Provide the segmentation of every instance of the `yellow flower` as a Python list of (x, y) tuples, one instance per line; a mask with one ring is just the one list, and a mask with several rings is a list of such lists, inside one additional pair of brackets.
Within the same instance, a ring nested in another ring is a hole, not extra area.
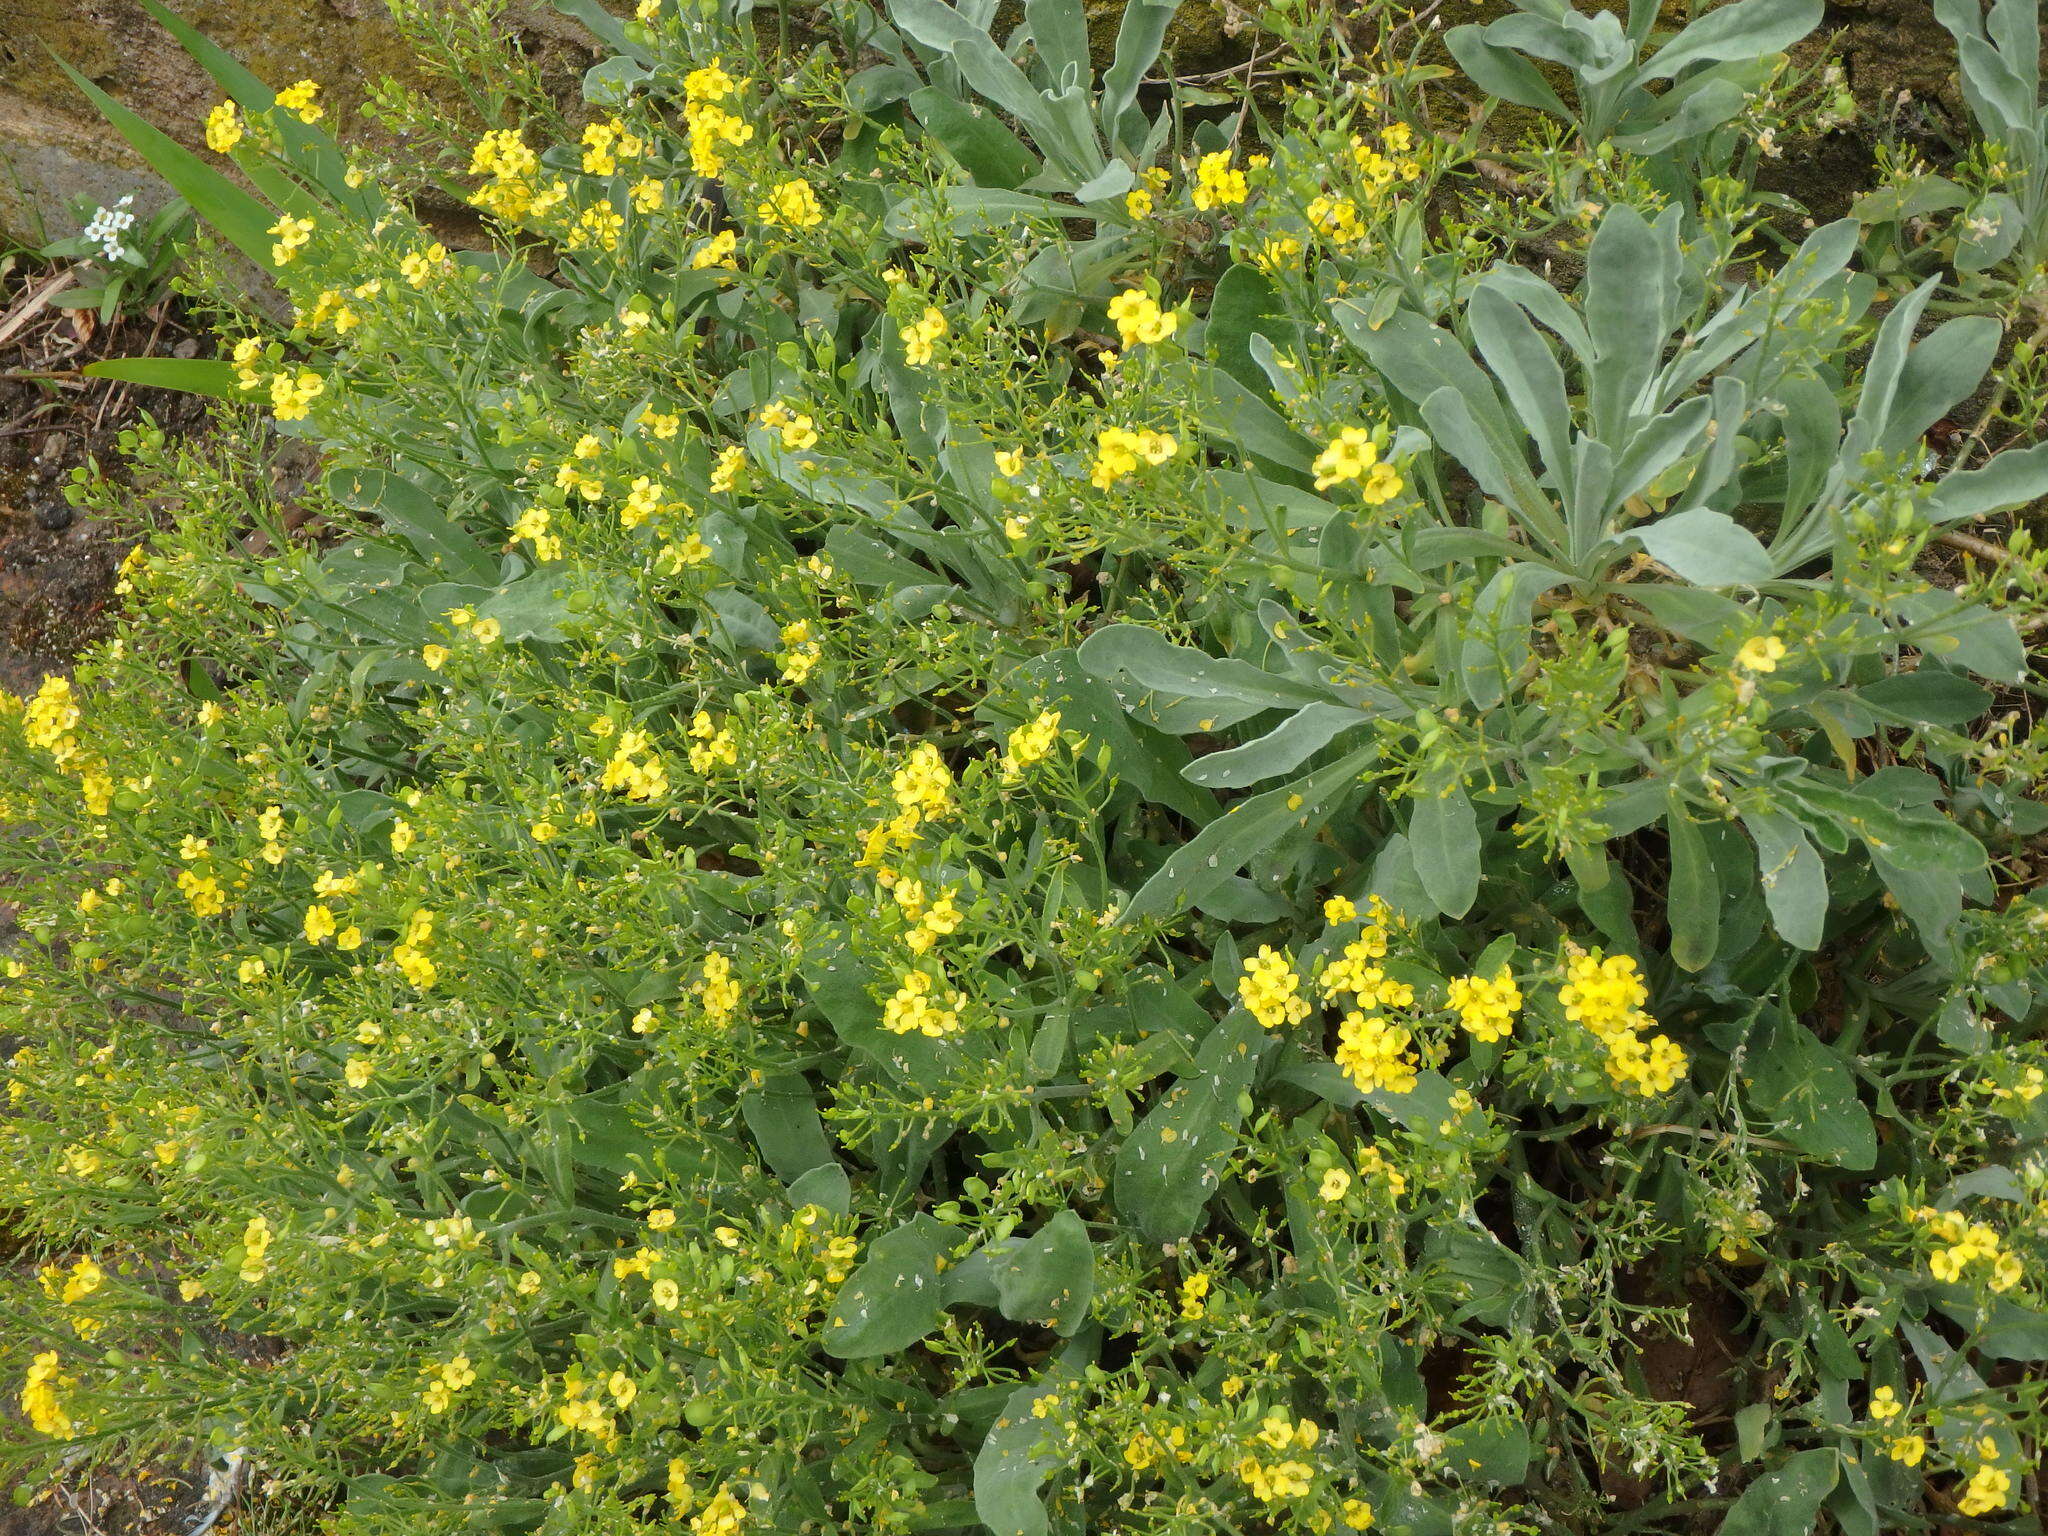
[(1412, 1037), (1410, 1031), (1358, 1010), (1346, 1014), (1339, 1024), (1339, 1044), (1333, 1058), (1361, 1094), (1381, 1091), (1400, 1094), (1412, 1091), (1418, 1080), (1418, 1062), (1408, 1053)]
[(672, 1277), (654, 1280), (651, 1290), (651, 1297), (656, 1307), (665, 1311), (676, 1310), (680, 1302), (680, 1292), (678, 1283)]
[(320, 89), (317, 83), (308, 79), (303, 79), (275, 94), (275, 105), (295, 114), (302, 123), (310, 124), (318, 120), (323, 114), (323, 108), (316, 104), (315, 97)]
[(1108, 317), (1117, 325), (1121, 342), (1126, 349), (1139, 344), (1157, 343), (1171, 336), (1177, 328), (1178, 316), (1171, 311), (1162, 311), (1155, 301), (1141, 290), (1133, 288), (1124, 291), (1109, 302)]
[(399, 264), (400, 274), (411, 287), (422, 288), (434, 273), (445, 262), (447, 254), (444, 246), (436, 241), (425, 249), (411, 252), (402, 258)]
[(1125, 207), (1127, 216), (1134, 221), (1141, 221), (1150, 216), (1155, 207), (1155, 196), (1149, 189), (1141, 187), (1128, 192), (1125, 197)]
[(272, 249), (273, 264), (281, 266), (290, 263), (308, 242), (315, 227), (312, 218), (298, 218), (285, 214), (265, 232), (277, 237)]
[(1300, 980), (1287, 957), (1270, 946), (1261, 946), (1255, 955), (1245, 963), (1239, 989), (1239, 1001), (1265, 1029), (1274, 1030), (1298, 1023), (1309, 1015), (1310, 1007), (1306, 999), (1299, 996)]
[(754, 212), (769, 226), (797, 229), (810, 228), (824, 221), (824, 213), (815, 193), (806, 181), (793, 179), (780, 183), (769, 196), (758, 203)]
[(1332, 1167), (1324, 1173), (1319, 1188), (1320, 1197), (1326, 1202), (1335, 1202), (1343, 1200), (1351, 1185), (1351, 1175), (1344, 1168)]
[(216, 153), (226, 155), (243, 138), (245, 129), (236, 104), (232, 101), (223, 101), (210, 110), (205, 121), (205, 141), (208, 148)]
[(1042, 760), (1059, 744), (1061, 715), (1056, 711), (1046, 711), (1012, 731), (1001, 761), (1002, 774), (1006, 778), (1016, 778), (1023, 768)]
[(1987, 1464), (1979, 1466), (1970, 1478), (1963, 1495), (1957, 1505), (1958, 1512), (1967, 1517), (1978, 1517), (2005, 1506), (2009, 1499), (2012, 1483), (2011, 1475), (2002, 1469)]
[(1870, 1405), (1871, 1416), (1879, 1422), (1888, 1422), (1903, 1412), (1903, 1405), (1898, 1401), (1894, 1389), (1887, 1385), (1878, 1387), (1872, 1394)]
[(422, 646), (421, 659), (429, 669), (438, 671), (445, 663), (451, 653), (446, 647), (430, 643)]
[(1346, 427), (1319, 453), (1313, 464), (1316, 490), (1323, 490), (1344, 482), (1360, 479), (1378, 462), (1378, 448), (1369, 429), (1361, 427)]
[(1492, 980), (1474, 976), (1453, 978), (1448, 987), (1448, 1006), (1459, 1014), (1461, 1025), (1479, 1041), (1494, 1042), (1504, 1038), (1511, 1032), (1515, 1016), (1522, 1006), (1523, 998), (1508, 968), (1503, 966)]
[(711, 237), (693, 254), (690, 264), (693, 269), (699, 270), (730, 265), (737, 246), (737, 234), (731, 230), (723, 230)]
[(933, 360), (936, 342), (948, 333), (948, 322), (942, 310), (928, 306), (921, 317), (913, 323), (899, 327), (899, 338), (904, 345), (906, 362), (911, 366), (925, 366)]
[(1738, 652), (1735, 663), (1738, 670), (1759, 674), (1774, 672), (1787, 653), (1785, 642), (1774, 636), (1757, 636), (1745, 641)]
[(1197, 1273), (1185, 1278), (1179, 1289), (1179, 1305), (1182, 1319), (1192, 1321), (1199, 1320), (1206, 1314), (1206, 1299), (1212, 1284), (1210, 1276), (1204, 1273)]
[(1244, 172), (1232, 168), (1230, 152), (1226, 150), (1205, 154), (1196, 165), (1196, 185), (1191, 198), (1197, 208), (1205, 210), (1221, 206), (1232, 206), (1243, 203), (1249, 194)]
[(349, 1056), (345, 1066), (344, 1075), (347, 1085), (353, 1089), (361, 1089), (370, 1083), (374, 1075), (374, 1067), (369, 1058), (359, 1054)]
[(332, 910), (325, 905), (316, 903), (307, 907), (302, 924), (306, 942), (317, 946), (336, 931), (337, 924)]

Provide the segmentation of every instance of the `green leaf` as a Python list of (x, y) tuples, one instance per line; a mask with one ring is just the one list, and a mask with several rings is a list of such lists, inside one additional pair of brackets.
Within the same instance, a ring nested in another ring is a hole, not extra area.
[(801, 1074), (789, 1073), (768, 1078), (759, 1088), (740, 1094), (741, 1114), (768, 1164), (781, 1180), (793, 1184), (820, 1167), (836, 1166), (833, 1149), (822, 1122), (811, 1085)]
[(1180, 0), (1127, 0), (1119, 25), (1111, 65), (1104, 77), (1099, 111), (1100, 122), (1114, 150), (1131, 151), (1138, 149), (1144, 136), (1142, 115), (1132, 111), (1144, 77), (1158, 57), (1168, 25), (1179, 8)]
[(443, 512), (425, 490), (394, 473), (380, 468), (338, 466), (327, 476), (327, 491), (342, 505), (373, 516), (408, 542), (425, 562), (454, 579), (484, 585), (496, 583), (500, 562), (461, 526)]
[(1544, 470), (1567, 500), (1571, 501), (1571, 425), (1564, 375), (1552, 351), (1520, 305), (1499, 286), (1482, 279), (1468, 306), (1467, 317), (1476, 346), (1507, 394), (1509, 403), (1536, 440)]
[(1068, 74), (1085, 81), (1092, 75), (1086, 12), (1079, 0), (1025, 0), (1024, 13), (1036, 49), (1056, 82)]
[(1194, 1231), (1202, 1210), (1218, 1187), (1221, 1165), (1235, 1145), (1245, 1099), (1266, 1034), (1248, 1014), (1237, 1009), (1210, 1033), (1198, 1050), (1191, 1068), (1148, 1112), (1119, 1147), (1111, 1175), (1115, 1207), (1148, 1243), (1164, 1243), (1183, 1239)]
[(1507, 48), (1489, 41), (1489, 27), (1465, 25), (1452, 28), (1445, 36), (1446, 45), (1465, 75), (1490, 96), (1570, 121), (1574, 115), (1533, 64)]
[(1529, 561), (1505, 566), (1493, 575), (1472, 606), (1464, 631), (1459, 658), (1460, 678), (1467, 697), (1481, 711), (1496, 708), (1515, 684), (1530, 655), (1530, 630), (1536, 602), (1541, 594), (1567, 579), (1550, 567)]
[(1177, 645), (1149, 626), (1116, 623), (1094, 631), (1076, 653), (1085, 669), (1107, 682), (1123, 682), (1211, 712), (1197, 728), (1206, 731), (1218, 730), (1265, 709), (1298, 707), (1328, 700), (1321, 691), (1235, 658), (1217, 658), (1195, 648)]
[(1010, 1241), (994, 1267), (992, 1276), (1002, 1314), (1011, 1320), (1043, 1323), (1063, 1336), (1071, 1336), (1084, 1324), (1093, 1294), (1095, 1257), (1085, 1226), (1072, 1211), (1061, 1211), (1029, 1239)]
[(1670, 953), (1675, 964), (1688, 971), (1699, 972), (1711, 961), (1718, 946), (1721, 902), (1721, 886), (1704, 833), (1682, 805), (1674, 804), (1666, 819), (1671, 865), (1667, 910), (1671, 933)]
[(1207, 316), (1205, 336), (1208, 352), (1219, 368), (1249, 390), (1264, 393), (1270, 386), (1251, 353), (1251, 338), (1283, 323), (1277, 294), (1269, 278), (1256, 267), (1241, 263), (1231, 266), (1218, 281)]
[(1376, 748), (1365, 748), (1291, 783), (1239, 803), (1175, 851), (1134, 896), (1123, 913), (1126, 922), (1164, 915), (1195, 904), (1219, 888), (1247, 864), (1288, 837), (1313, 833), (1331, 813), (1327, 803), (1339, 792), (1351, 786), (1376, 753)]
[(976, 1455), (973, 1468), (974, 1511), (993, 1536), (1048, 1536), (1050, 1527), (1040, 1492), (1048, 1476), (1063, 1464), (1070, 1463), (1057, 1417), (1039, 1418), (1031, 1411), (1040, 1398), (1068, 1389), (1085, 1363), (1094, 1362), (1100, 1331), (1090, 1329), (1064, 1349), (1044, 1378), (1011, 1394)]
[(227, 240), (265, 272), (272, 271), (270, 226), (277, 221), (269, 208), (210, 165), (108, 95), (59, 57), (59, 66), (111, 124), (158, 174)]
[(1589, 246), (1582, 297), (1595, 360), (1589, 371), (1589, 411), (1597, 438), (1618, 452), (1627, 442), (1642, 392), (1656, 371), (1677, 299), (1679, 260), (1675, 206), (1651, 223), (1629, 204), (1617, 204), (1604, 215)]
[(1315, 458), (1315, 446), (1292, 427), (1266, 400), (1221, 368), (1195, 364), (1196, 405), (1202, 425), (1220, 447), (1239, 448), (1287, 469), (1306, 472)]
[(1821, 24), (1824, 0), (1739, 0), (1708, 12), (1658, 52), (1641, 71), (1641, 79), (1671, 78), (1697, 62), (1754, 58), (1786, 49)]
[(1760, 876), (1766, 904), (1778, 933), (1790, 944), (1809, 951), (1817, 949), (1823, 938), (1829, 898), (1825, 865), (1798, 822), (1789, 816), (1767, 811), (1747, 811), (1742, 818), (1756, 845)]
[(1480, 836), (1475, 812), (1461, 785), (1452, 784), (1440, 790), (1421, 788), (1414, 794), (1408, 829), (1412, 858), (1425, 891), (1441, 912), (1454, 919), (1464, 916), (1476, 898), (1480, 875)]
[(1321, 703), (1306, 705), (1259, 738), (1232, 749), (1209, 754), (1188, 765), (1182, 774), (1191, 782), (1212, 788), (1244, 787), (1293, 770), (1341, 734), (1370, 722), (1374, 714), (1345, 705)]
[(1973, 520), (2035, 501), (2048, 493), (2048, 441), (2029, 448), (1999, 452), (1980, 468), (1950, 474), (1940, 481), (1924, 505), (1924, 514), (1936, 525)]
[(1818, 1511), (1837, 1481), (1842, 1458), (1835, 1449), (1817, 1449), (1796, 1453), (1751, 1484), (1730, 1508), (1718, 1528), (1718, 1536), (1810, 1536), (1817, 1526)]
[(1043, 165), (1035, 154), (993, 114), (972, 107), (935, 87), (926, 87), (909, 96), (909, 105), (921, 124), (980, 186), (1013, 190), (1040, 172)]
[(104, 360), (87, 365), (82, 371), (86, 376), (204, 395), (225, 400), (249, 400), (253, 396), (239, 388), (236, 371), (230, 362), (218, 359), (186, 359), (155, 357), (136, 357)]
[(1757, 586), (1770, 579), (1775, 569), (1769, 554), (1753, 534), (1725, 514), (1708, 508), (1694, 508), (1632, 530), (1630, 534), (1653, 558), (1687, 580), (1706, 587), (1738, 585)]
[(1918, 671), (1881, 678), (1856, 690), (1857, 698), (1872, 709), (1901, 723), (1956, 727), (1978, 719), (1990, 708), (1994, 698), (1989, 692), (1955, 673), (1924, 664)]
[(871, 1244), (866, 1259), (845, 1282), (832, 1303), (821, 1341), (826, 1352), (839, 1359), (867, 1359), (898, 1352), (919, 1340), (939, 1324), (947, 1299), (941, 1279), (943, 1261), (950, 1243), (950, 1230), (929, 1215), (920, 1213)]
[(1875, 1126), (1858, 1095), (1855, 1079), (1840, 1057), (1794, 1017), (1774, 1012), (1766, 1029), (1753, 1033), (1746, 1054), (1749, 1098), (1770, 1133), (1813, 1158), (1856, 1172), (1873, 1168), (1876, 1155)]
[(2000, 343), (2001, 327), (1995, 319), (1981, 314), (1952, 319), (1919, 342), (1908, 352), (1876, 439), (1876, 446), (1888, 454), (1898, 454), (1915, 445), (1930, 426), (1975, 390), (1992, 364)]

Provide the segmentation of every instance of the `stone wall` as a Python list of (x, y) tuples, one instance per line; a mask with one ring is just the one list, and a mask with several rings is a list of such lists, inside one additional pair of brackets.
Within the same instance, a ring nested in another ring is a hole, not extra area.
[[(0, 0), (0, 237), (33, 244), (75, 232), (69, 206), (79, 194), (104, 203), (132, 190), (148, 205), (165, 195), (121, 139), (102, 122), (50, 57), (53, 51), (124, 103), (187, 144), (198, 145), (205, 112), (220, 98), (218, 90), (134, 0)], [(386, 74), (410, 79), (408, 50), (389, 22), (382, 0), (166, 0), (170, 8), (233, 53), (274, 86), (309, 77), (319, 82), (345, 130), (369, 83)], [(542, 0), (521, 0), (507, 9), (509, 22), (536, 43), (557, 48), (582, 42), (584, 33)]]

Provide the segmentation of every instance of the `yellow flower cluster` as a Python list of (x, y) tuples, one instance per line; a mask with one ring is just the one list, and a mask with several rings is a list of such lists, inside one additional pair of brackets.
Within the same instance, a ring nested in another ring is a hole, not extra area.
[(1342, 483), (1362, 481), (1358, 492), (1367, 505), (1381, 505), (1405, 488), (1401, 477), (1390, 465), (1379, 461), (1377, 444), (1371, 431), (1362, 427), (1346, 427), (1321, 450), (1313, 464), (1316, 490), (1325, 490)]
[(21, 723), (23, 736), (30, 746), (48, 752), (61, 767), (77, 757), (78, 747), (74, 735), (82, 716), (70, 683), (66, 678), (53, 674), (42, 680), (36, 694), (24, 708)]
[(583, 147), (581, 167), (586, 174), (611, 175), (617, 171), (620, 161), (638, 159), (647, 153), (649, 146), (644, 138), (629, 131), (619, 119), (615, 117), (605, 121), (589, 123), (583, 130), (580, 141)]
[(61, 1374), (59, 1354), (53, 1350), (37, 1354), (27, 1371), (19, 1403), (36, 1432), (58, 1438), (69, 1438), (74, 1430), (73, 1422), (62, 1403), (60, 1393), (76, 1384), (72, 1379)]
[(447, 265), (447, 253), (445, 247), (437, 241), (423, 249), (410, 252), (399, 261), (399, 272), (408, 284), (416, 289), (423, 288), (430, 279)]
[(781, 679), (793, 686), (803, 686), (823, 656), (822, 646), (814, 637), (809, 620), (798, 620), (782, 626), (778, 632), (785, 648), (776, 656)]
[(1307, 1463), (1291, 1459), (1264, 1464), (1256, 1457), (1248, 1456), (1239, 1460), (1234, 1469), (1236, 1475), (1252, 1494), (1263, 1503), (1272, 1504), (1288, 1499), (1305, 1497), (1309, 1494), (1314, 1471)]
[(1988, 1225), (1968, 1222), (1959, 1212), (1922, 1207), (1908, 1213), (1940, 1247), (1930, 1255), (1929, 1270), (1936, 1280), (1951, 1284), (1960, 1280), (1971, 1267), (1981, 1262), (1989, 1266), (1988, 1284), (1992, 1290), (2002, 1293), (2011, 1289), (2024, 1278), (2025, 1267), (2018, 1255), (2003, 1249), (2000, 1235)]
[(702, 965), (700, 979), (693, 987), (708, 1018), (721, 1026), (729, 1024), (737, 1011), (741, 996), (738, 984), (733, 978), (731, 961), (728, 956), (714, 951), (706, 955)]
[(724, 172), (724, 151), (748, 143), (754, 135), (753, 127), (718, 104), (742, 89), (745, 82), (726, 74), (717, 58), (710, 64), (689, 73), (684, 80), (685, 99), (684, 114), (692, 168), (701, 177), (717, 179)]
[(755, 208), (756, 215), (767, 225), (778, 228), (805, 229), (823, 222), (824, 212), (816, 195), (806, 180), (790, 179), (779, 183)]
[(927, 953), (939, 938), (956, 932), (965, 918), (956, 903), (957, 889), (950, 887), (943, 889), (935, 900), (928, 898), (923, 882), (913, 879), (899, 879), (894, 884), (892, 894), (896, 904), (913, 925), (904, 935), (905, 945), (915, 953)]
[(1092, 486), (1104, 490), (1138, 470), (1140, 463), (1155, 467), (1172, 459), (1178, 453), (1178, 443), (1171, 434), (1146, 430), (1136, 431), (1113, 426), (1098, 432), (1095, 458), (1090, 477)]
[(1493, 1042), (1505, 1038), (1512, 1030), (1515, 1018), (1525, 1001), (1509, 969), (1504, 965), (1491, 980), (1474, 975), (1451, 979), (1448, 988), (1448, 1005), (1458, 1014), (1463, 1028), (1481, 1042)]
[(900, 811), (911, 814), (917, 820), (939, 820), (951, 812), (954, 779), (937, 746), (929, 742), (921, 742), (913, 749), (904, 765), (893, 773), (891, 787), (893, 797)]
[(1207, 1273), (1197, 1272), (1184, 1279), (1179, 1289), (1178, 1299), (1181, 1318), (1188, 1321), (1198, 1321), (1206, 1315), (1206, 1300), (1212, 1286), (1212, 1279)]
[(1231, 153), (1226, 150), (1206, 154), (1197, 162), (1192, 200), (1197, 209), (1206, 210), (1222, 206), (1233, 206), (1243, 203), (1249, 194), (1245, 172), (1233, 168)]
[[(665, 763), (653, 746), (649, 734), (635, 727), (620, 732), (612, 755), (600, 776), (600, 785), (606, 791), (620, 793), (637, 803), (647, 803), (666, 793), (669, 783)], [(697, 750), (693, 746), (691, 756), (694, 765)]]
[(1011, 732), (1000, 765), (1002, 775), (1006, 780), (1018, 777), (1023, 769), (1046, 758), (1060, 742), (1061, 714), (1056, 711), (1046, 711)]
[(1178, 323), (1178, 314), (1164, 310), (1144, 291), (1133, 288), (1125, 290), (1108, 303), (1108, 316), (1116, 325), (1124, 348), (1163, 341), (1175, 333)]
[(225, 156), (243, 139), (245, 130), (236, 104), (232, 101), (223, 101), (210, 110), (205, 120), (205, 143), (211, 151)]
[(911, 366), (925, 366), (932, 362), (936, 343), (948, 333), (948, 323), (944, 312), (936, 307), (928, 306), (918, 320), (899, 327), (898, 335), (904, 346), (906, 362)]
[(1409, 1049), (1413, 1038), (1410, 1031), (1376, 1015), (1355, 1011), (1345, 1014), (1339, 1025), (1339, 1042), (1333, 1058), (1360, 1093), (1379, 1091), (1405, 1094), (1413, 1089), (1418, 1079), (1418, 1064)]
[(1649, 997), (1632, 956), (1606, 956), (1596, 950), (1570, 958), (1558, 998), (1568, 1020), (1581, 1024), (1600, 1041), (1607, 1053), (1606, 1070), (1615, 1086), (1625, 1092), (1647, 1096), (1670, 1091), (1684, 1074), (1688, 1063), (1683, 1050), (1662, 1033), (1645, 1039), (1646, 1032), (1655, 1028), (1655, 1021), (1644, 1009)]
[(271, 250), (273, 265), (283, 266), (293, 262), (309, 241), (316, 222), (310, 218), (300, 218), (285, 214), (265, 232), (276, 237)]
[(898, 1034), (919, 1033), (933, 1039), (957, 1033), (961, 1026), (961, 1013), (969, 1003), (964, 993), (953, 989), (942, 1002), (934, 1001), (935, 978), (921, 970), (904, 973), (898, 988), (885, 1003), (882, 1022), (885, 1029)]
[(1286, 955), (1264, 945), (1245, 963), (1239, 990), (1239, 1001), (1265, 1029), (1276, 1030), (1298, 1023), (1309, 1015), (1309, 1002), (1300, 995), (1300, 979)]
[(326, 390), (323, 376), (310, 370), (301, 369), (296, 375), (280, 373), (272, 377), (270, 386), (273, 414), (278, 421), (302, 420), (308, 416), (311, 403)]
[(310, 124), (318, 120), (325, 110), (315, 102), (319, 88), (317, 83), (308, 79), (302, 79), (275, 94), (275, 105), (294, 114), (303, 123)]
[(392, 951), (393, 960), (408, 983), (422, 992), (431, 990), (438, 980), (438, 967), (425, 950), (432, 941), (435, 915), (430, 909), (421, 908), (412, 913), (407, 922), (403, 937)]
[(1987, 1462), (1975, 1468), (1957, 1505), (1958, 1512), (1967, 1517), (1980, 1517), (2005, 1506), (2011, 1497), (2012, 1479), (2008, 1472)]
[(469, 195), (472, 204), (508, 222), (543, 215), (569, 198), (568, 184), (557, 176), (543, 189), (536, 184), (541, 165), (538, 155), (525, 144), (518, 129), (499, 129), (486, 132), (474, 147), (469, 173), (491, 177), (490, 182)]
[(714, 235), (692, 256), (690, 265), (693, 270), (701, 270), (730, 264), (737, 247), (737, 233), (727, 228)]
[(1343, 247), (1359, 243), (1365, 239), (1366, 231), (1358, 206), (1348, 197), (1319, 195), (1310, 201), (1305, 210), (1306, 217), (1312, 227), (1335, 245)]
[(784, 401), (776, 400), (761, 408), (756, 414), (756, 422), (763, 429), (779, 433), (781, 444), (785, 450), (802, 451), (815, 446), (819, 438), (814, 419), (810, 415), (793, 412)]
[(737, 765), (737, 744), (729, 728), (718, 723), (708, 712), (699, 710), (694, 714), (689, 731), (691, 743), (687, 751), (687, 760), (692, 771), (701, 776), (709, 775), (720, 766), (732, 767)]
[(273, 1239), (273, 1233), (267, 1218), (259, 1215), (249, 1218), (241, 1238), (242, 1256), (238, 1272), (243, 1284), (254, 1284), (261, 1281), (268, 1272), (267, 1254)]
[(422, 1370), (430, 1380), (422, 1395), (422, 1402), (431, 1414), (441, 1415), (451, 1406), (455, 1395), (475, 1381), (476, 1373), (468, 1356), (460, 1353), (444, 1363), (424, 1365)]

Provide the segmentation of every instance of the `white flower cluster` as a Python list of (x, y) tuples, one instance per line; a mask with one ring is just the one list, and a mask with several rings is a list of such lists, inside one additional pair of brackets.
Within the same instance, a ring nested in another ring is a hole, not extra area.
[(86, 239), (100, 243), (105, 260), (112, 262), (122, 260), (126, 252), (120, 240), (120, 235), (135, 224), (135, 215), (131, 210), (134, 193), (124, 195), (112, 208), (100, 206), (83, 232)]

